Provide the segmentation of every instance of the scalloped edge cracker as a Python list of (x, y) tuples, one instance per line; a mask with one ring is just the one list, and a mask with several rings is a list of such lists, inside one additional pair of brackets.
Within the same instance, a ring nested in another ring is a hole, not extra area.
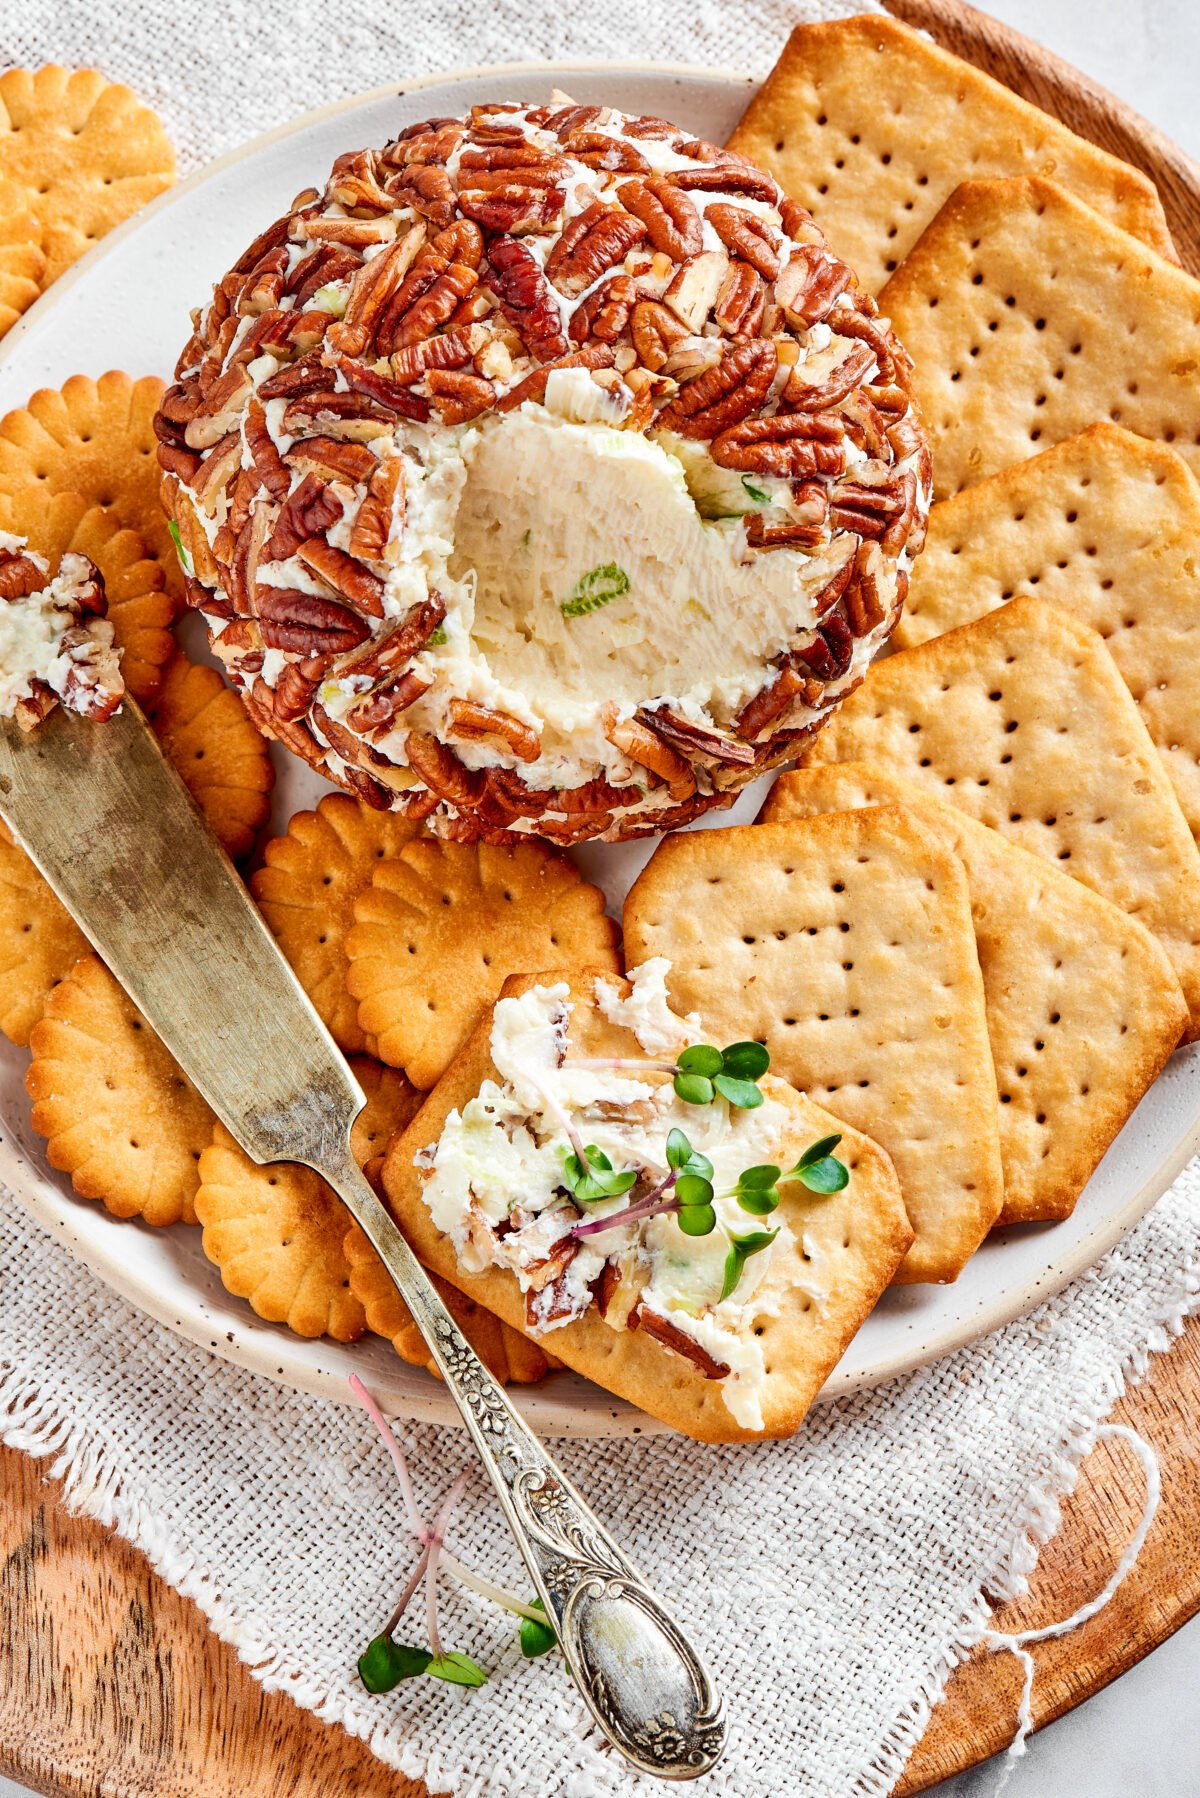
[(864, 763), (828, 764), (782, 775), (768, 797), (761, 820), (769, 824), (868, 806), (902, 804), (936, 832), (966, 869), (1000, 1103), (999, 1130), (1005, 1192), (999, 1225), (1068, 1217), (1095, 1166), (1168, 1059), (1188, 1023), (1187, 1006), (1164, 951), (1148, 930), (1090, 889), (903, 777)]
[(898, 20), (875, 14), (798, 25), (730, 139), (730, 146), (773, 174), (786, 192), (810, 210), (872, 293), (878, 291), (967, 169), (979, 176), (1049, 176), (1170, 260), (1176, 256), (1159, 196), (1150, 177), (1086, 140), (997, 81)]
[(1200, 837), (1200, 608), (1196, 601), (1200, 554), (1200, 484), (1174, 450), (1103, 422), (932, 507), (926, 546), (911, 571), (909, 595), (894, 636), (896, 648), (913, 647), (986, 613), (1031, 588), (1100, 633), (1140, 709), (1194, 835)]
[(1175, 446), (1194, 471), (1200, 473), (1200, 283), (1048, 180), (968, 180), (956, 189), (878, 298), (915, 363), (914, 385), (935, 462), (934, 498), (940, 500), (1103, 419)]
[[(764, 1344), (775, 1359), (763, 1395), (764, 1431), (748, 1432), (737, 1424), (725, 1405), (718, 1382), (707, 1380), (692, 1363), (640, 1332), (617, 1331), (592, 1312), (537, 1339), (563, 1363), (688, 1436), (707, 1442), (747, 1441), (794, 1434), (826, 1378), (884, 1289), (911, 1238), (894, 1172), (884, 1151), (866, 1138), (847, 1130), (840, 1152), (852, 1171), (849, 1187), (828, 1199), (794, 1198), (795, 1184), (786, 1190), (779, 1210), (812, 1252), (776, 1312), (760, 1319)], [(432, 1223), (413, 1164), (414, 1153), (436, 1139), (450, 1110), (464, 1105), (495, 1072), (489, 1055), (490, 1012), (444, 1075), (410, 1129), (392, 1145), (384, 1166), (384, 1186), (393, 1212), (423, 1263), (525, 1334), (524, 1302), (515, 1274), (497, 1269), (473, 1276), (460, 1268), (452, 1243)], [(586, 1029), (589, 1052), (643, 1053), (630, 1033), (605, 1021), (594, 1004), (595, 975), (612, 985), (613, 975), (599, 970), (569, 978), (576, 1009), (570, 1030)], [(783, 1083), (766, 1076), (773, 1096), (788, 1106), (794, 1123), (780, 1152), (781, 1161), (838, 1125), (828, 1114)], [(562, 980), (559, 974), (516, 976), (505, 983), (502, 996), (522, 993), (543, 979)], [(816, 1267), (830, 1271), (825, 1300), (810, 1293)]]
[(1067, 872), (1131, 914), (1160, 938), (1192, 1013), (1189, 1038), (1200, 1028), (1200, 854), (1144, 722), (1101, 637), (1056, 606), (1025, 596), (936, 639), (880, 661), (806, 750), (805, 764), (866, 760), (911, 775), (930, 796), (945, 800)]
[(751, 1037), (766, 1043), (774, 1071), (886, 1149), (899, 1177), (915, 1240), (897, 1276), (902, 1282), (953, 1280), (993, 1226), (1004, 1202), (996, 1088), (966, 875), (936, 834), (898, 807), (784, 823), (708, 831), (665, 838), (631, 891), (624, 908), (627, 965), (664, 955), (673, 963), (667, 987), (679, 1013), (698, 1012), (703, 1028), (718, 1044)]

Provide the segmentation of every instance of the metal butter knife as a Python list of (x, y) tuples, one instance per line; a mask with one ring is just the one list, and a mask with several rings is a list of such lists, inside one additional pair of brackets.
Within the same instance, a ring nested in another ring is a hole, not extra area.
[(57, 709), (29, 736), (12, 723), (0, 723), (0, 815), (219, 1118), (256, 1162), (295, 1161), (317, 1170), (338, 1194), (381, 1256), (432, 1351), (497, 1493), (573, 1676), (602, 1733), (639, 1769), (665, 1779), (690, 1779), (713, 1768), (725, 1744), (725, 1721), (710, 1673), (670, 1615), (538, 1441), (464, 1338), (352, 1156), (348, 1133), (365, 1097), (137, 706), (128, 700), (116, 718), (97, 724)]

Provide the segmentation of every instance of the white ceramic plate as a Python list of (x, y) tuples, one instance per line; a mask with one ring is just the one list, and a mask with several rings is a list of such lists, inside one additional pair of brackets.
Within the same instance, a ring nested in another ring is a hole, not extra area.
[[(232, 155), (168, 194), (108, 239), (64, 277), (0, 345), (0, 410), (18, 406), (39, 385), (59, 386), (72, 372), (99, 374), (110, 367), (169, 376), (188, 330), (188, 314), (264, 225), (284, 210), (300, 187), (322, 183), (337, 153), (382, 141), (419, 116), (455, 114), (483, 99), (543, 99), (554, 85), (577, 97), (674, 118), (711, 140), (723, 142), (743, 108), (751, 83), (746, 79), (671, 66), (654, 72), (613, 64), (525, 65), (466, 72), (376, 92), (314, 114)], [(193, 1230), (154, 1231), (112, 1219), (100, 1207), (75, 1199), (66, 1180), (48, 1168), (31, 1127), (23, 1087), (27, 1054), (3, 1043), (0, 1049), (0, 1176), (91, 1272), (170, 1327), (227, 1358), (292, 1386), (343, 1400), (347, 1375), (357, 1369), (396, 1414), (458, 1421), (439, 1382), (400, 1363), (385, 1344), (369, 1338), (349, 1349), (325, 1341), (307, 1342), (262, 1321), (224, 1291)], [(825, 1391), (830, 1397), (867, 1387), (945, 1353), (1023, 1313), (1094, 1261), (1143, 1215), (1200, 1143), (1200, 1049), (1178, 1054), (1115, 1143), (1066, 1223), (1007, 1231), (989, 1239), (953, 1287), (907, 1287), (888, 1293), (852, 1344)], [(540, 1388), (514, 1390), (518, 1402), (541, 1433), (593, 1435), (655, 1431), (662, 1427), (574, 1375), (556, 1374)], [(633, 845), (580, 852), (588, 874), (606, 887), (614, 913), (648, 850)], [(290, 758), (280, 758), (275, 827), (314, 798), (321, 783)], [(758, 805), (749, 794), (717, 823), (750, 819)]]

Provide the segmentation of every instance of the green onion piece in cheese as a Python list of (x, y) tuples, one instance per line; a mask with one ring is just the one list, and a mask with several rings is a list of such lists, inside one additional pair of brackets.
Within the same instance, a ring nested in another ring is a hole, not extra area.
[(317, 290), (309, 303), (312, 309), (320, 310), (339, 318), (344, 316), (348, 301), (348, 293), (335, 284), (328, 284)]
[(561, 614), (567, 618), (582, 617), (597, 610), (628, 593), (630, 586), (629, 576), (617, 564), (605, 564), (592, 569), (579, 580), (572, 592), (560, 605)]
[(748, 477), (742, 476), (742, 486), (749, 497), (758, 504), (768, 504), (770, 499), (769, 493), (751, 482)]
[(174, 519), (169, 519), (168, 528), (176, 549), (177, 556), (184, 573), (190, 577), (194, 572), (190, 556), (184, 547), (178, 527)]
[(447, 641), (447, 634), (444, 624), (439, 624), (432, 633), (428, 640), (427, 647), (443, 646)]

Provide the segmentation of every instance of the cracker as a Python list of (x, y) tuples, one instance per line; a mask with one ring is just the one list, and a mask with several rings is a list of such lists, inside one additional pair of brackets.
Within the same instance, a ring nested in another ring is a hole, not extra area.
[(17, 184), (0, 177), (0, 338), (4, 335), (38, 296), (47, 265), (42, 247), (42, 226), (29, 205), (25, 195)]
[(775, 175), (783, 188), (816, 216), (836, 252), (851, 264), (870, 292), (877, 292), (966, 171), (979, 176), (1051, 176), (1120, 227), (1140, 237), (1166, 258), (1175, 256), (1158, 192), (1145, 174), (1094, 146), (993, 79), (896, 20), (877, 14), (797, 25), (776, 65), (734, 132), (730, 145)]
[(344, 941), (354, 922), (354, 901), (370, 882), (378, 862), (397, 856), (422, 827), (394, 812), (380, 812), (343, 793), (324, 796), (314, 811), (294, 813), (284, 835), (266, 844), (263, 866), (251, 876), (251, 890), (282, 951), (334, 1039), (345, 1053), (361, 1053), (370, 1046), (358, 1022), (358, 1004), (347, 989), (348, 960)]
[[(751, 1433), (737, 1424), (725, 1405), (718, 1382), (706, 1379), (692, 1363), (641, 1332), (615, 1331), (593, 1311), (539, 1338), (563, 1363), (691, 1437), (715, 1443), (792, 1435), (853, 1335), (873, 1307), (912, 1238), (893, 1169), (879, 1146), (849, 1129), (838, 1152), (852, 1172), (849, 1187), (829, 1199), (815, 1200), (794, 1182), (786, 1186), (776, 1218), (788, 1221), (807, 1256), (778, 1294), (778, 1309), (753, 1320), (765, 1350), (768, 1379), (761, 1396), (765, 1430)], [(499, 1268), (474, 1276), (460, 1268), (452, 1242), (435, 1228), (422, 1196), (412, 1156), (438, 1136), (450, 1109), (461, 1108), (495, 1072), (489, 1053), (490, 1013), (479, 1025), (407, 1131), (393, 1143), (384, 1164), (384, 1187), (393, 1212), (423, 1263), (519, 1330), (525, 1327), (524, 1301), (515, 1275)], [(588, 1054), (643, 1055), (632, 1034), (605, 1020), (593, 1004), (593, 977), (578, 974), (569, 978), (574, 1001), (568, 1034), (573, 1047)], [(763, 1085), (789, 1110), (789, 1124), (776, 1159), (784, 1166), (814, 1140), (842, 1127), (811, 1101), (768, 1074)], [(504, 994), (519, 994), (537, 983), (537, 975), (506, 981)]]
[(1136, 701), (1194, 834), (1200, 838), (1200, 625), (1196, 605), (1196, 547), (1200, 540), (1200, 489), (1187, 466), (1172, 450), (1110, 424), (1098, 424), (1014, 468), (1002, 472), (931, 508), (927, 546), (913, 567), (908, 599), (893, 639), (898, 647), (912, 647), (989, 611), (1026, 590), (1057, 603), (1101, 634)]
[(1200, 473), (1200, 384), (1196, 379), (1200, 283), (1047, 180), (967, 181), (956, 189), (881, 294), (879, 303), (915, 361), (913, 384), (934, 454), (934, 497), (940, 500), (1105, 418), (1174, 447)]
[(144, 706), (151, 705), (161, 686), (163, 668), (176, 649), (171, 629), (180, 607), (166, 588), (162, 570), (137, 532), (122, 525), (115, 513), (97, 505), (90, 505), (79, 494), (63, 491), (46, 496), (40, 487), (24, 485), (11, 494), (0, 492), (0, 530), (27, 537), (32, 548), (47, 557), (55, 574), (64, 551), (83, 552), (97, 565), (104, 579), (110, 617), (122, 655), (122, 672), (128, 692)]
[(42, 281), (49, 283), (110, 230), (170, 186), (175, 178), (175, 155), (159, 119), (127, 86), (111, 83), (97, 71), (48, 66), (34, 72), (13, 68), (0, 76), (0, 175), (19, 185), (42, 224), (47, 263)]
[(698, 1013), (706, 1033), (720, 1044), (751, 1037), (766, 1043), (774, 1071), (885, 1148), (895, 1167), (916, 1239), (897, 1277), (903, 1282), (954, 1280), (996, 1220), (1003, 1202), (997, 1094), (967, 882), (961, 865), (932, 831), (898, 807), (786, 823), (667, 837), (631, 890), (625, 909), (626, 958), (630, 966), (662, 954), (674, 963), (667, 985), (677, 1011)]
[(152, 717), (156, 734), (227, 853), (235, 860), (248, 854), (268, 816), (274, 777), (268, 744), (251, 723), (235, 693), (225, 683), (214, 668), (193, 663), (181, 652), (169, 663)]
[(781, 777), (768, 797), (762, 820), (774, 823), (865, 806), (902, 804), (935, 831), (966, 869), (1000, 1103), (999, 1127), (1005, 1194), (999, 1224), (1066, 1218), (1104, 1152), (1164, 1065), (1188, 1023), (1187, 1007), (1162, 946), (1145, 928), (1099, 895), (901, 776), (861, 762), (804, 769)]
[(350, 991), (359, 1001), (359, 1026), (376, 1038), (382, 1060), (403, 1068), (418, 1087), (433, 1087), (499, 993), (506, 976), (556, 967), (593, 966), (619, 970), (616, 926), (604, 914), (604, 894), (584, 880), (569, 856), (533, 839), (509, 847), (418, 839), (376, 867), (372, 883), (354, 904), (356, 922), (347, 939)]
[(1200, 1021), (1200, 855), (1144, 723), (1100, 636), (1056, 607), (1025, 596), (933, 641), (881, 661), (806, 749), (807, 764), (863, 760), (911, 775), (928, 792), (958, 807), (1107, 897), (1158, 935), (1175, 970), (1191, 1013), (1190, 1037)]
[(0, 820), (0, 1030), (18, 1046), (28, 1045), (31, 1031), (42, 1015), (47, 995), (89, 949), (86, 938), (22, 849), (16, 846), (6, 826)]
[(136, 1217), (153, 1226), (194, 1221), (201, 1152), (211, 1136), (214, 1120), (209, 1108), (126, 993), (94, 953), (86, 952), (47, 998), (44, 1015), (29, 1035), (32, 1059), (26, 1078), (34, 1127), (46, 1140), (50, 1165), (69, 1174), (80, 1197), (100, 1201), (113, 1216)]
[[(248, 1300), (256, 1313), (267, 1321), (284, 1324), (302, 1337), (330, 1336), (341, 1342), (357, 1340), (366, 1328), (363, 1308), (350, 1289), (350, 1268), (343, 1252), (349, 1214), (329, 1186), (312, 1169), (289, 1163), (255, 1164), (220, 1123), (216, 1123), (201, 1158), (196, 1214), (202, 1226), (202, 1246), (230, 1293)], [(372, 1158), (381, 1142), (412, 1117), (416, 1095), (402, 1076), (358, 1057), (350, 1063), (368, 1101), (352, 1129), (351, 1146), (360, 1165)]]
[(96, 380), (80, 375), (70, 376), (61, 389), (39, 389), (24, 406), (0, 419), (0, 493), (29, 500), (20, 490), (31, 486), (36, 503), (43, 504), (55, 493), (69, 491), (112, 512), (120, 524), (142, 536), (148, 553), (159, 565), (169, 592), (183, 593), (183, 576), (158, 495), (160, 472), (152, 421), (164, 388), (158, 377), (133, 378), (113, 370)]
[[(350, 1269), (351, 1291), (363, 1306), (368, 1329), (390, 1340), (399, 1357), (411, 1365), (424, 1367), (440, 1379), (440, 1373), (420, 1332), (379, 1257), (358, 1225), (352, 1224), (343, 1247)], [(476, 1353), (501, 1383), (531, 1384), (542, 1380), (549, 1369), (550, 1361), (539, 1345), (505, 1323), (472, 1298), (435, 1274), (433, 1284)]]

